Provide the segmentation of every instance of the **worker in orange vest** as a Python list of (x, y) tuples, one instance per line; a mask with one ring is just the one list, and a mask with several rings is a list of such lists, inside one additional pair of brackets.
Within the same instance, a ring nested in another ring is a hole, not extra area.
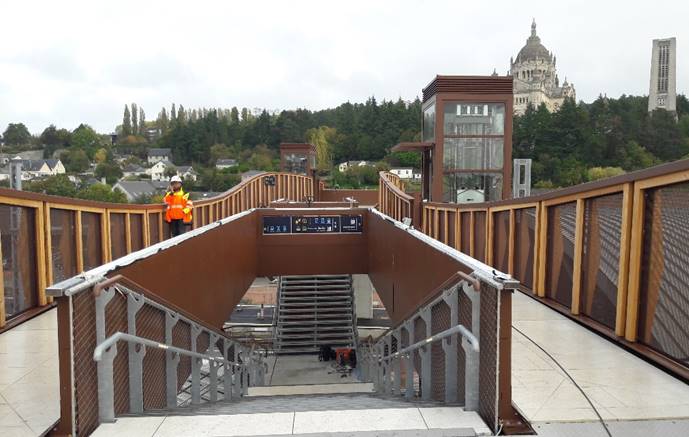
[(193, 205), (191, 200), (189, 200), (189, 193), (185, 193), (182, 188), (182, 179), (178, 176), (172, 176), (168, 190), (163, 199), (166, 205), (166, 211), (165, 220), (169, 223), (171, 236), (173, 237), (184, 233), (186, 226), (191, 224), (192, 220), (192, 211)]

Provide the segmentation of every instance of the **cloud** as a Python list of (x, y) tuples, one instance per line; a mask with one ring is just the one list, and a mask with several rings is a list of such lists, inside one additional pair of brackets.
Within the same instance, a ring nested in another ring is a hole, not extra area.
[(610, 96), (647, 93), (652, 38), (671, 36), (678, 37), (678, 91), (689, 93), (689, 59), (687, 55), (689, 2), (658, 0), (651, 4), (610, 1), (555, 2), (534, 0), (528, 4), (497, 0), (492, 3), (408, 0), (327, 2), (317, 1), (196, 2), (168, 1), (41, 2), (30, 0), (3, 5), (3, 24), (0, 28), (0, 130), (10, 122), (22, 121), (36, 134), (50, 124), (72, 128), (84, 121), (102, 132), (111, 132), (120, 121), (124, 104), (135, 102), (146, 110), (148, 120), (173, 102), (189, 107), (231, 106), (276, 109), (332, 107), (346, 101), (363, 101), (372, 94), (381, 99), (414, 99), (436, 74), (490, 74), (494, 68), (503, 75), (509, 67), (509, 60), (524, 45), (534, 15), (543, 44), (557, 55), (559, 76), (574, 82), (579, 98), (589, 102), (603, 92)]

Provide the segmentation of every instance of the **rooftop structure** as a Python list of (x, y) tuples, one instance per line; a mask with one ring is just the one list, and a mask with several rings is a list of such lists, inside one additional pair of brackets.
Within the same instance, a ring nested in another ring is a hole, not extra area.
[(540, 38), (537, 34), (535, 19), (531, 26), (531, 33), (525, 44), (520, 50), (515, 58), (511, 58), (509, 74), (514, 78), (514, 114), (523, 114), (529, 104), (536, 108), (541, 104), (545, 104), (550, 111), (557, 111), (566, 98), (576, 99), (576, 94), (573, 84), (569, 83), (566, 78), (562, 84), (557, 73), (556, 62), (556, 56), (543, 45)]
[(676, 87), (676, 37), (664, 39), (654, 39), (652, 52), (648, 107), (648, 111), (651, 112), (657, 109), (663, 109), (672, 112), (676, 112), (676, 102), (677, 98)]

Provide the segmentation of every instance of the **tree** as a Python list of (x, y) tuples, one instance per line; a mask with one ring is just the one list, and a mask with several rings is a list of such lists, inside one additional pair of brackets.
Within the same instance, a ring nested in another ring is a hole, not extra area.
[(156, 123), (157, 126), (161, 131), (164, 135), (167, 132), (168, 128), (169, 120), (166, 109), (163, 107), (158, 116)]
[(71, 132), (65, 129), (58, 129), (52, 124), (43, 131), (39, 138), (39, 142), (44, 146), (44, 158), (51, 158), (55, 151), (60, 148), (67, 147), (71, 141)]
[(104, 148), (99, 148), (94, 155), (94, 161), (98, 164), (106, 162), (108, 159), (108, 151)]
[(65, 174), (59, 174), (42, 179), (29, 181), (23, 188), (27, 191), (29, 191), (52, 195), (68, 197), (74, 197), (77, 191), (75, 186)]
[(133, 136), (134, 135), (140, 135), (138, 134), (140, 133), (139, 128), (138, 107), (137, 107), (136, 103), (132, 103), (131, 106), (132, 131)]
[(122, 130), (122, 134), (125, 136), (131, 135), (132, 131), (131, 116), (129, 108), (127, 104), (125, 104), (123, 119)]
[(6, 145), (25, 145), (31, 143), (31, 135), (26, 126), (22, 123), (10, 123), (7, 127), (2, 136), (3, 139)]
[(139, 110), (139, 135), (141, 136), (145, 136), (146, 130), (146, 124), (145, 113), (142, 107)]
[(306, 133), (307, 142), (315, 146), (316, 148), (316, 167), (319, 173), (326, 174), (332, 169), (333, 161), (331, 143), (336, 141), (338, 135), (336, 129), (326, 126), (321, 126), (317, 128), (309, 129)]
[(73, 148), (77, 148), (89, 151), (93, 154), (100, 146), (101, 141), (100, 137), (93, 128), (85, 124), (80, 124), (72, 133), (71, 145)]
[(79, 173), (89, 169), (90, 163), (87, 153), (81, 148), (71, 147), (68, 151), (64, 152), (59, 156), (64, 165), (67, 172), (74, 173)]
[(97, 183), (81, 190), (77, 193), (76, 197), (83, 199), (91, 200), (114, 203), (127, 203), (127, 197), (120, 189), (112, 189), (110, 185)]
[(106, 178), (107, 184), (113, 184), (117, 182), (123, 175), (121, 168), (115, 163), (102, 162), (96, 166), (94, 173), (95, 177), (99, 179)]
[(626, 173), (623, 169), (619, 167), (594, 167), (588, 169), (587, 173), (587, 177), (589, 181), (593, 181), (616, 176)]
[(210, 152), (211, 164), (215, 164), (218, 159), (228, 158), (232, 157), (232, 152), (230, 148), (223, 144), (215, 144), (210, 147)]

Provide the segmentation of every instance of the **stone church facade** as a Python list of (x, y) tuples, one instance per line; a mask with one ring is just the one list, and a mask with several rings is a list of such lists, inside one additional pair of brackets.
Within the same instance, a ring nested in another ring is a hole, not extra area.
[(509, 75), (514, 77), (514, 114), (523, 114), (530, 103), (537, 108), (543, 102), (551, 113), (558, 110), (566, 98), (570, 97), (576, 99), (576, 93), (573, 85), (566, 80), (561, 85), (556, 71), (556, 57), (542, 45), (541, 41), (536, 32), (536, 24), (534, 20), (531, 26), (531, 34), (525, 45), (518, 53), (516, 59), (511, 58)]

